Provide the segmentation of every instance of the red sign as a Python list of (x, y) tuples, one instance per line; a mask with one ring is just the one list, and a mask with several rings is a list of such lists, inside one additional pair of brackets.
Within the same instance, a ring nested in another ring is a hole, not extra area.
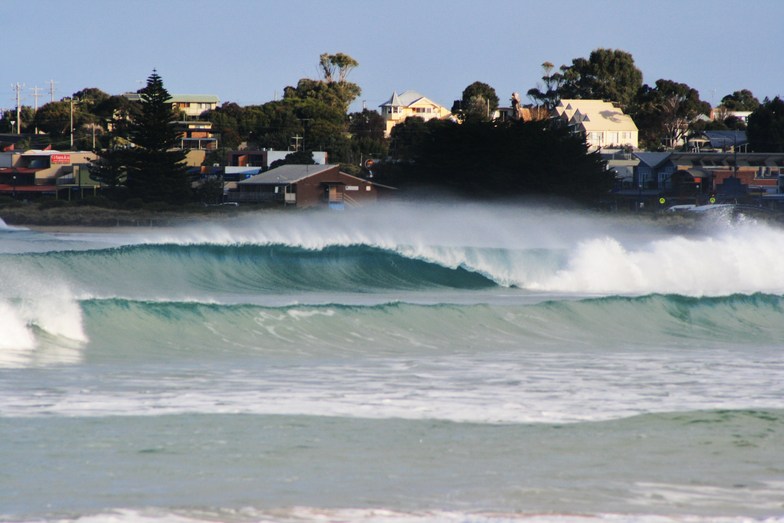
[(70, 158), (70, 154), (52, 154), (50, 157), (50, 164), (70, 164), (71, 162)]

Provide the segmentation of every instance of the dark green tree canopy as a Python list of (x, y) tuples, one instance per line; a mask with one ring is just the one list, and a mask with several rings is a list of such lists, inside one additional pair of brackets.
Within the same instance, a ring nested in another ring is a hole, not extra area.
[(90, 178), (104, 185), (111, 195), (116, 196), (119, 189), (125, 185), (127, 178), (129, 155), (127, 149), (115, 148), (110, 147), (101, 152), (98, 158), (92, 162), (89, 168), (90, 174)]
[[(71, 122), (71, 106), (70, 101), (56, 101), (45, 104), (39, 108), (34, 117), (34, 124), (39, 130), (48, 134), (54, 139), (59, 141), (59, 139), (69, 134)], [(74, 126), (78, 125), (79, 119), (79, 111), (78, 107), (74, 107)]]
[(176, 120), (176, 116), (169, 101), (171, 96), (164, 86), (161, 77), (154, 70), (147, 81), (147, 85), (138, 92), (141, 96), (140, 114), (131, 129), (131, 136), (133, 141), (137, 146), (150, 151), (166, 151), (178, 144), (178, 135), (172, 124)]
[(320, 80), (316, 80), (304, 78), (300, 79), (296, 87), (286, 87), (284, 90), (284, 99), (293, 101), (312, 100), (316, 100), (335, 108), (345, 114), (351, 104), (361, 93), (360, 87), (356, 84), (349, 82), (327, 82)]
[(177, 119), (170, 101), (170, 96), (157, 72), (153, 71), (147, 81), (146, 87), (140, 90), (141, 104), (139, 116), (131, 125), (131, 138), (135, 146), (128, 151), (127, 170), (127, 187), (131, 196), (138, 197), (145, 201), (164, 201), (170, 203), (182, 203), (190, 199), (190, 184), (185, 171), (185, 151), (175, 148), (178, 143), (178, 135), (172, 123)]
[(563, 82), (560, 88), (560, 98), (601, 99), (617, 103), (624, 109), (631, 104), (642, 84), (642, 73), (635, 65), (632, 55), (624, 50), (599, 49), (592, 51), (588, 59), (582, 58), (574, 58), (571, 66), (561, 66)]
[(479, 81), (475, 81), (464, 89), (460, 101), (453, 106), (452, 112), (458, 116), (458, 118), (464, 121), (487, 121), (491, 120), (494, 112), (498, 107), (499, 103), (499, 99), (494, 88), (487, 84)]
[(777, 96), (772, 101), (766, 98), (760, 106), (750, 115), (748, 123), (747, 131), (750, 147), (756, 152), (784, 152), (784, 101)]
[(754, 111), (760, 106), (760, 102), (753, 94), (750, 90), (744, 89), (739, 91), (735, 91), (731, 94), (724, 96), (721, 101), (721, 105), (729, 111)]
[(365, 108), (364, 111), (352, 113), (348, 116), (349, 124), (349, 132), (351, 135), (352, 158), (359, 163), (363, 160), (370, 158), (386, 158), (388, 150), (388, 141), (385, 136), (385, 132), (386, 126), (384, 118), (376, 111), (371, 111)]
[(710, 104), (701, 100), (698, 91), (685, 84), (665, 79), (658, 79), (653, 87), (646, 85), (641, 87), (633, 104), (628, 110), (640, 130), (641, 142), (648, 148), (655, 149), (663, 145), (671, 147), (685, 137), (697, 116), (701, 114), (710, 115)]
[(606, 170), (599, 154), (588, 154), (584, 141), (563, 128), (551, 128), (547, 122), (467, 122), (460, 124), (449, 121), (430, 120), (426, 123), (417, 118), (410, 118), (392, 129), (392, 154), (401, 161), (393, 165), (391, 177), (382, 173), (381, 180), (395, 186), (418, 185), (441, 187), (455, 193), (495, 199), (534, 195), (558, 196), (581, 201), (594, 201), (608, 194), (615, 181), (613, 173)]

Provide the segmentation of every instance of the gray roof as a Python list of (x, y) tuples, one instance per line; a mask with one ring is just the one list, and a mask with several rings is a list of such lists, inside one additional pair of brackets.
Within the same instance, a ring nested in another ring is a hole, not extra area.
[(710, 142), (712, 147), (719, 148), (723, 148), (744, 145), (748, 142), (746, 132), (742, 130), (721, 130), (719, 131), (704, 131), (704, 134)]
[(389, 100), (385, 103), (381, 105), (381, 107), (388, 106), (409, 106), (419, 100), (425, 97), (421, 94), (412, 90), (408, 90), (398, 95), (397, 92), (393, 92), (393, 94)]
[(327, 170), (334, 169), (338, 165), (315, 165), (293, 164), (286, 164), (251, 177), (247, 179), (240, 181), (239, 184), (259, 185), (259, 184), (272, 185), (282, 185), (294, 183), (306, 178)]
[(653, 168), (657, 167), (667, 160), (671, 156), (671, 152), (634, 152), (634, 156), (638, 158), (641, 162), (650, 167)]

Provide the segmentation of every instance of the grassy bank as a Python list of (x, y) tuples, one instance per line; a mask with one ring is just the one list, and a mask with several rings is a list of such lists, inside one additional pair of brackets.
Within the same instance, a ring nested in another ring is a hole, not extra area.
[(196, 204), (181, 206), (145, 205), (133, 202), (130, 206), (114, 205), (102, 202), (67, 202), (63, 201), (19, 202), (11, 200), (0, 201), (0, 217), (7, 225), (22, 226), (68, 226), (91, 227), (167, 226), (203, 218), (213, 218), (230, 217), (252, 209), (229, 206), (207, 206)]

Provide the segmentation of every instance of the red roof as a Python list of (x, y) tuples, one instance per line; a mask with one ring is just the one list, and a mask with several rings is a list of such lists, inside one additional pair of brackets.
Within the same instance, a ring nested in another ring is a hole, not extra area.
[(33, 193), (56, 192), (58, 187), (55, 185), (19, 185), (15, 186), (7, 184), (0, 184), (0, 192), (5, 193), (11, 193), (15, 192), (20, 193)]
[(44, 169), (45, 168), (37, 168), (15, 167), (9, 167), (7, 168), (0, 168), (0, 174), (28, 174), (35, 173)]

